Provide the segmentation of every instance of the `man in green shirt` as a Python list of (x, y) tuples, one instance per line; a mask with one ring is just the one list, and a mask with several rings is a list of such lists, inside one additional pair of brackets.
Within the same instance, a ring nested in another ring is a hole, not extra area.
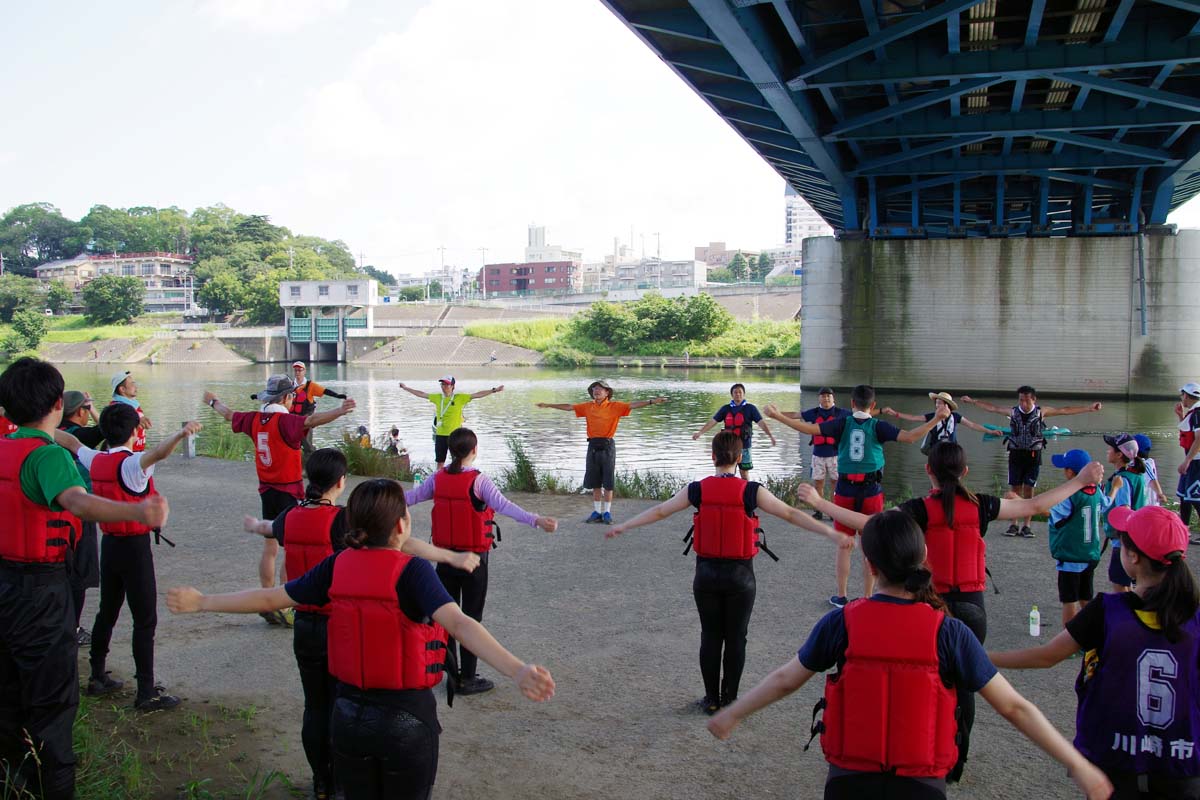
[(435, 459), (438, 470), (443, 467), (447, 457), (449, 435), (459, 428), (463, 426), (463, 407), (472, 400), (503, 391), (503, 385), (471, 394), (458, 394), (454, 392), (456, 383), (454, 376), (447, 375), (439, 378), (441, 394), (433, 395), (411, 388), (400, 382), (398, 387), (414, 395), (427, 400), (435, 406), (435, 415), (433, 425), (433, 434), (435, 449)]
[(167, 520), (167, 502), (158, 496), (137, 504), (112, 502), (88, 494), (71, 454), (54, 443), (54, 432), (63, 416), (63, 377), (53, 365), (31, 357), (16, 360), (0, 376), (0, 403), (19, 430), (0, 440), (0, 517), (6, 521), (0, 528), (0, 789), (18, 791), (21, 785), (39, 788), (41, 797), (51, 800), (74, 798), (75, 758), (72, 746), (72, 728), (78, 703), (77, 647), (72, 596), (66, 564), (80, 533), (80, 518), (100, 522), (135, 521), (158, 527)]

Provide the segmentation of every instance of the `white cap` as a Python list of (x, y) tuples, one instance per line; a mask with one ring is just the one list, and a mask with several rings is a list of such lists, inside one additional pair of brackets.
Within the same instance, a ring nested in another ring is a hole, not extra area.
[(1193, 382), (1188, 382), (1180, 388), (1180, 391), (1195, 397), (1200, 397), (1200, 384)]
[(301, 361), (296, 361), (291, 364), (293, 368), (298, 366), (304, 368), (306, 365)]
[(129, 371), (123, 370), (113, 374), (110, 381), (111, 387), (111, 391), (115, 394), (118, 388), (127, 378), (132, 373)]

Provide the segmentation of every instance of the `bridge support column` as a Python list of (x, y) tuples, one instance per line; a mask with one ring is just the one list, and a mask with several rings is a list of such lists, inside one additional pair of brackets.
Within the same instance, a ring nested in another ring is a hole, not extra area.
[(804, 240), (801, 379), (803, 386), (873, 384), (876, 388), (1011, 393), (1021, 384), (1031, 384), (1041, 392), (1104, 396), (1173, 395), (1184, 382), (1200, 379), (1200, 270), (1200, 231), (1184, 231), (1175, 236), (1145, 236), (1146, 335), (1142, 335), (1136, 237), (1087, 238), (852, 241), (823, 237)]

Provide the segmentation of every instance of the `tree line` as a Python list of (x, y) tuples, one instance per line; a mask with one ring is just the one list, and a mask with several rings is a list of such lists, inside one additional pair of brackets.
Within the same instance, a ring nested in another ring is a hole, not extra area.
[[(278, 302), (278, 283), (285, 280), (330, 280), (372, 277), (387, 285), (395, 282), (391, 275), (367, 265), (360, 269), (344, 241), (292, 233), (288, 228), (272, 224), (267, 215), (245, 214), (220, 204), (187, 212), (177, 207), (157, 208), (150, 206), (119, 208), (97, 205), (76, 222), (49, 203), (32, 203), (11, 208), (0, 220), (0, 249), (6, 273), (0, 280), (0, 320), (11, 322), (13, 311), (6, 299), (5, 277), (11, 292), (22, 294), (27, 301), (36, 290), (46, 295), (41, 306), (58, 311), (73, 300), (66, 287), (39, 287), (30, 278), (38, 265), (84, 253), (111, 254), (164, 251), (194, 256), (198, 304), (221, 316), (244, 310), (247, 321), (257, 325), (281, 322), (283, 314)], [(110, 302), (143, 289), (140, 280), (105, 276), (92, 282), (95, 289), (83, 295), (85, 313), (99, 323), (120, 321), (140, 313), (141, 295), (135, 304)]]

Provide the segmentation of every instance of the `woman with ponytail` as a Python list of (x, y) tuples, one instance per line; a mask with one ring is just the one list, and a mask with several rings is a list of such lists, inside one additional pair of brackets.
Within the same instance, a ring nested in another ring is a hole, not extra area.
[[(497, 512), (524, 524), (552, 533), (558, 528), (556, 519), (528, 512), (506, 498), (489, 477), (472, 466), (477, 456), (478, 440), (472, 430), (461, 427), (449, 434), (447, 445), (451, 461), (447, 466), (405, 493), (409, 506), (433, 499), (431, 539), (434, 545), (459, 553), (475, 555), (480, 562), (473, 572), (445, 562), (438, 565), (437, 574), (452, 598), (473, 619), (481, 622), (487, 594), (489, 552), (499, 541), (499, 530), (493, 519)], [(448, 644), (452, 653), (456, 653), (461, 676), (455, 692), (464, 695), (479, 694), (495, 688), (492, 681), (477, 674), (477, 656), (467, 648), (457, 648), (453, 640)]]
[(876, 593), (828, 613), (813, 630), (798, 654), (708, 723), (710, 733), (726, 740), (745, 718), (795, 692), (817, 674), (837, 667), (836, 673), (826, 677), (822, 719), (813, 726), (830, 766), (824, 793), (825, 800), (940, 800), (946, 797), (946, 775), (955, 763), (955, 687), (979, 692), (1004, 718), (1063, 766), (1090, 800), (1108, 798), (1112, 790), (1105, 776), (1065, 741), (1034, 705), (1017, 693), (989, 662), (980, 644), (962, 622), (946, 615), (926, 567), (925, 537), (910, 515), (894, 510), (872, 516), (862, 529), (862, 547), (867, 567), (878, 580)]
[[(275, 520), (261, 520), (248, 516), (243, 519), (246, 532), (275, 539), (285, 552), (286, 575), (301, 576), (332, 554), (345, 548), (346, 509), (335, 504), (346, 487), (347, 462), (343, 452), (332, 447), (316, 450), (309, 458), (306, 467), (308, 481), (303, 502), (282, 512)], [(305, 606), (295, 608), (293, 646), (304, 695), (304, 709), (301, 739), (313, 775), (314, 799), (321, 800), (334, 796), (329, 748), (329, 722), (333, 704), (333, 679), (328, 673), (327, 630), (330, 606)], [(433, 561), (452, 563), (459, 569), (470, 571), (478, 565), (478, 557), (469, 553), (454, 553), (418, 540), (405, 541), (404, 552)]]
[[(986, 641), (987, 621), (984, 602), (987, 574), (985, 537), (989, 523), (996, 519), (1022, 519), (1047, 510), (1089, 484), (1097, 484), (1103, 478), (1103, 467), (1097, 463), (1084, 467), (1076, 477), (1056, 488), (1027, 499), (1004, 499), (990, 495), (972, 493), (962, 482), (969, 472), (962, 447), (954, 442), (938, 442), (930, 451), (925, 469), (932, 485), (928, 496), (904, 502), (897, 508), (911, 517), (925, 534), (933, 585), (952, 615), (966, 624), (981, 645)], [(871, 517), (823, 501), (811, 486), (801, 485), (800, 500), (852, 528), (861, 530)], [(959, 760), (950, 776), (951, 781), (959, 780), (969, 753), (969, 740), (974, 718), (974, 697), (972, 691), (960, 691), (961, 722)]]
[(352, 491), (347, 507), (346, 549), (325, 558), (311, 570), (281, 587), (207, 596), (190, 587), (169, 589), (167, 603), (173, 613), (211, 612), (250, 613), (274, 610), (297, 604), (329, 606), (328, 633), (329, 670), (335, 681), (335, 696), (330, 728), (334, 782), (346, 800), (428, 799), (436, 776), (439, 728), (433, 690), (446, 670), (446, 634), (454, 636), (505, 676), (512, 678), (525, 697), (538, 702), (554, 696), (554, 681), (546, 669), (521, 661), (497, 642), (481, 624), (463, 614), (445, 590), (428, 562), (402, 552), (412, 526), (402, 486), (391, 479), (367, 480)]
[[(1121, 507), (1126, 507), (1135, 511), (1149, 504), (1150, 492), (1145, 467), (1136, 438), (1126, 432), (1110, 435), (1103, 435), (1103, 439), (1108, 447), (1107, 462), (1115, 468), (1107, 483), (1108, 511)], [(1112, 546), (1112, 551), (1108, 571), (1113, 593), (1129, 591), (1132, 585), (1132, 578), (1123, 569), (1123, 562), (1120, 556), (1121, 539), (1118, 530), (1106, 522), (1105, 531)]]
[(1108, 522), (1121, 536), (1120, 560), (1134, 587), (1128, 592), (1104, 594), (1086, 606), (1047, 644), (1034, 648), (990, 654), (994, 665), (1010, 668), (1050, 668), (1083, 649), (1085, 657), (1075, 686), (1078, 699), (1075, 746), (1106, 773), (1116, 789), (1115, 798), (1200, 798), (1200, 654), (1200, 589), (1185, 561), (1189, 532), (1178, 516), (1162, 507), (1148, 506), (1135, 511), (1124, 505), (1109, 510)]

